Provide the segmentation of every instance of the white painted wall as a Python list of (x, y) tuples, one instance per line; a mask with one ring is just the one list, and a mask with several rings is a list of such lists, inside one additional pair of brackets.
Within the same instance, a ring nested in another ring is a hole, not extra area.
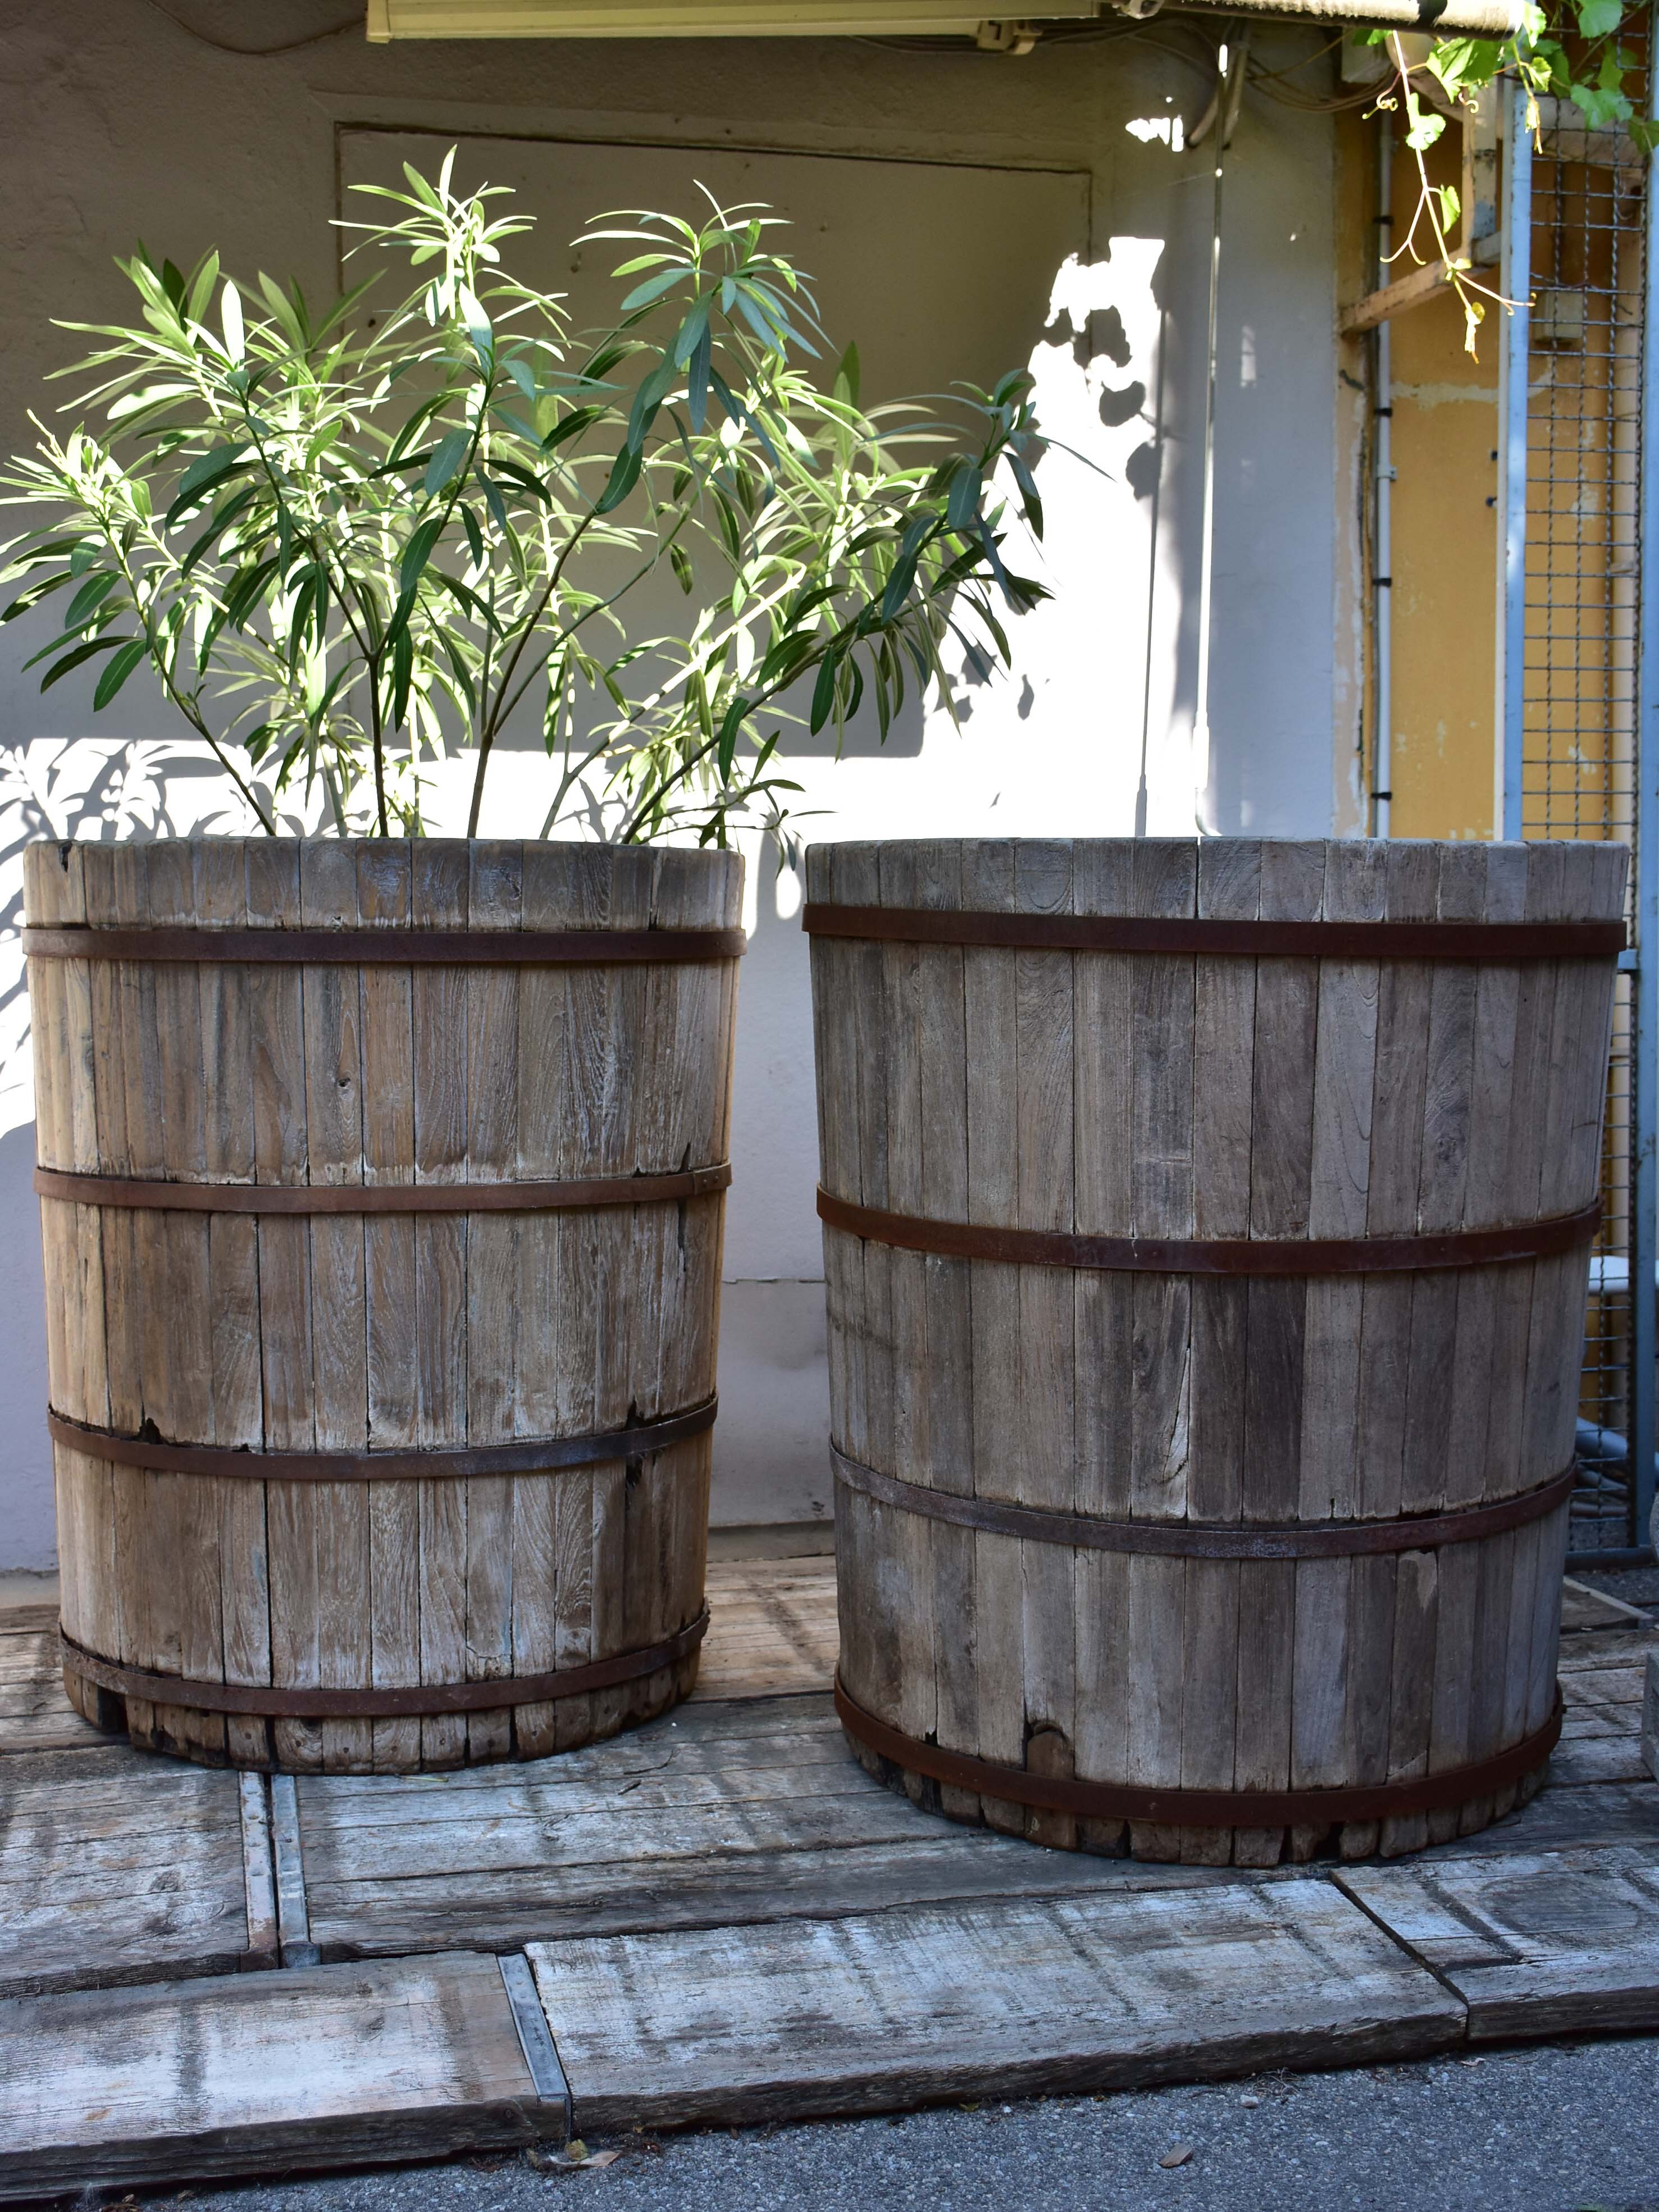
[[(71, 355), (48, 320), (125, 311), (110, 256), (138, 237), (183, 264), (213, 242), (231, 266), (296, 271), (319, 293), (332, 282), (337, 182), (374, 174), (411, 131), (431, 158), (459, 137), (465, 161), (535, 198), (550, 251), (601, 206), (670, 198), (700, 174), (788, 208), (838, 337), (857, 337), (873, 384), (892, 391), (1030, 362), (1046, 427), (1105, 474), (1051, 450), (1041, 471), (1050, 529), (1041, 556), (1057, 599), (1020, 627), (1012, 680), (960, 691), (961, 734), (937, 711), (913, 717), (885, 754), (860, 736), (844, 761), (799, 761), (815, 836), (1190, 833), (1195, 802), (1191, 741), (1210, 180), (1207, 155), (1171, 149), (1170, 119), (1203, 106), (1201, 81), (1158, 46), (1138, 40), (1010, 58), (908, 53), (854, 40), (366, 46), (354, 33), (266, 60), (217, 54), (137, 0), (58, 11), (0, 0), (0, 64), (10, 123), (0, 155), (0, 436), (18, 446), (43, 372)], [(1331, 827), (1334, 392), (1330, 124), (1251, 99), (1231, 155), (1223, 272), (1211, 818), (1219, 830), (1322, 836)], [(823, 1516), (829, 1504), (810, 1015), (797, 884), (755, 852), (739, 1034), (715, 1513), (726, 1523)], [(237, 829), (217, 783), (182, 762), (161, 706), (130, 684), (115, 728), (96, 725), (71, 679), (42, 699), (19, 666), (34, 641), (11, 631), (0, 654), (0, 902), (15, 927), (25, 838)], [(37, 1224), (31, 1195), (27, 1014), (15, 948), (0, 947), (0, 1567), (46, 1565), (52, 1551)], [(177, 0), (179, 12), (221, 39), (281, 40), (330, 21), (337, 0)], [(522, 751), (500, 757), (484, 828), (510, 835), (535, 805), (540, 762)], [(1317, 41), (1291, 31), (1263, 37), (1260, 49), (1280, 66)]]

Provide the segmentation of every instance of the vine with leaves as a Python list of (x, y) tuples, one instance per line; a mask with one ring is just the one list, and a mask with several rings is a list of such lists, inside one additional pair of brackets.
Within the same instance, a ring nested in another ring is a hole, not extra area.
[(1645, 155), (1659, 145), (1659, 125), (1645, 112), (1652, 10), (1646, 0), (1552, 0), (1548, 7), (1528, 0), (1517, 33), (1503, 41), (1463, 36), (1434, 40), (1419, 61), (1399, 33), (1375, 30), (1367, 34), (1371, 44), (1386, 46), (1393, 69), (1389, 88), (1378, 97), (1378, 107), (1404, 112), (1406, 147), (1415, 159), (1418, 202), (1397, 254), (1416, 253), (1416, 234), (1426, 224), (1436, 258), (1464, 308), (1467, 350), (1473, 354), (1487, 301), (1505, 305), (1498, 293), (1476, 278), (1452, 241), (1462, 212), (1456, 186), (1431, 183), (1426, 158), (1454, 117), (1501, 78), (1520, 84), (1526, 95), (1526, 126), (1536, 134), (1540, 126), (1540, 100), (1547, 97), (1571, 104), (1590, 130), (1623, 130)]

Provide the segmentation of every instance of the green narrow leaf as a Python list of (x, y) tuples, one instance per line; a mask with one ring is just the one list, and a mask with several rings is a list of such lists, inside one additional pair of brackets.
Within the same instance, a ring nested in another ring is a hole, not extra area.
[(662, 297), (679, 282), (686, 272), (682, 266), (677, 265), (646, 281), (625, 296), (621, 304), (621, 313), (627, 314)]
[(272, 556), (240, 573), (227, 599), (223, 613), (225, 623), (234, 628), (241, 626), (264, 595), (266, 588), (277, 574), (278, 562)]
[(732, 774), (738, 734), (750, 710), (749, 701), (740, 693), (729, 705), (723, 718), (716, 748), (717, 764), (722, 779), (728, 779)]
[(471, 434), (465, 428), (453, 431), (446, 435), (434, 449), (424, 474), (423, 489), (428, 497), (434, 495), (449, 483), (461, 465), (471, 444)]
[(627, 434), (627, 445), (635, 448), (641, 447), (672, 380), (672, 366), (665, 357), (642, 381), (636, 393), (630, 413)]
[(694, 430), (701, 434), (706, 423), (712, 356), (712, 334), (706, 323), (688, 364), (688, 407)]
[(100, 710), (112, 701), (133, 671), (147, 655), (148, 647), (143, 640), (134, 640), (123, 644), (106, 666), (98, 682), (94, 696), (94, 711)]
[(835, 703), (837, 663), (836, 655), (832, 652), (826, 654), (820, 666), (812, 699), (810, 720), (810, 732), (815, 735), (829, 719)]
[(855, 343), (849, 343), (842, 356), (837, 368), (835, 382), (835, 397), (847, 404), (855, 407), (859, 404), (861, 370), (860, 356)]
[(431, 517), (419, 525), (411, 534), (404, 549), (399, 562), (399, 592), (407, 599), (416, 586), (443, 526), (441, 517)]
[(487, 314), (471, 291), (464, 285), (458, 288), (458, 304), (481, 363), (487, 372), (492, 366), (495, 340), (493, 328)]
[(40, 689), (42, 693), (73, 669), (100, 653), (114, 650), (131, 641), (118, 638), (100, 638), (82, 645), (57, 662), (41, 680)]
[(199, 502), (212, 488), (240, 468), (252, 447), (250, 442), (245, 441), (229, 446), (215, 447), (191, 464), (179, 481), (162, 526), (169, 529), (182, 514)]
[(504, 537), (507, 534), (509, 526), (506, 507), (500, 489), (483, 471), (477, 471), (476, 478), (482, 489), (493, 520)]
[(639, 448), (625, 447), (616, 456), (608, 482), (595, 510), (599, 517), (609, 514), (620, 505), (637, 483), (642, 467), (643, 453)]
[(711, 301), (707, 296), (697, 299), (683, 322), (673, 345), (672, 358), (675, 366), (682, 368), (688, 364), (709, 328)]
[(540, 395), (532, 366), (521, 356), (515, 355), (506, 358), (502, 364), (527, 400), (533, 406)]
[(1024, 512), (1035, 536), (1040, 540), (1043, 534), (1043, 508), (1034, 475), (1023, 457), (1011, 448), (1007, 455), (1009, 465), (1021, 494)]
[(228, 277), (223, 285), (221, 304), (222, 322), (227, 353), (229, 358), (239, 366), (244, 362), (246, 352), (245, 327), (240, 292), (233, 281)]
[(391, 719), (394, 726), (400, 725), (405, 715), (412, 677), (413, 642), (406, 626), (398, 635), (393, 646), (392, 657), (393, 684)]
[(63, 618), (64, 631), (76, 631), (116, 586), (120, 579), (115, 572), (106, 571), (93, 576), (76, 592)]
[(982, 492), (982, 479), (980, 469), (965, 463), (957, 471), (952, 482), (945, 514), (946, 527), (953, 531), (962, 531), (978, 514)]
[(597, 406), (587, 406), (575, 409), (561, 419), (542, 441), (540, 450), (548, 454), (572, 436), (579, 434), (601, 418), (604, 410)]
[(189, 574), (205, 555), (213, 543), (246, 507), (256, 495), (255, 488), (248, 485), (216, 510), (207, 526), (190, 548), (181, 565), (181, 579)]

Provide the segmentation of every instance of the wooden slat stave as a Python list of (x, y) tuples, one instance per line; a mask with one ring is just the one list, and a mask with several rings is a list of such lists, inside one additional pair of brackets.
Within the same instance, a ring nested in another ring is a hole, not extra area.
[[(94, 1273), (125, 1295), (99, 1339), (116, 1388), (95, 1401), (53, 1373), (61, 1411), (136, 1434), (147, 1418), (174, 1441), (297, 1449), (480, 1443), (591, 1431), (598, 1388), (617, 1426), (670, 1413), (713, 1390), (722, 1200), (719, 1194), (556, 1215), (267, 1217), (43, 1205), (49, 1226), (90, 1218)], [(40, 1157), (70, 1170), (302, 1185), (663, 1173), (726, 1158), (735, 962), (730, 960), (599, 970), (312, 963), (173, 965), (172, 989), (195, 1017), (169, 1025), (169, 1049), (193, 1054), (196, 1120), (126, 1098), (126, 1070), (160, 1065), (154, 984), (124, 963), (37, 961), (37, 970), (112, 972), (119, 1118), (105, 1143), (58, 1145), (56, 1073)], [(133, 1667), (179, 1672), (188, 1632), (205, 1679), (394, 1686), (531, 1671), (661, 1641), (701, 1608), (711, 1445), (703, 1435), (636, 1463), (544, 1475), (345, 1486), (147, 1475), (59, 1448), (72, 1634)], [(522, 846), (182, 842), (158, 872), (171, 921), (217, 927), (519, 926)], [(620, 1690), (514, 1713), (316, 1723), (130, 1711), (145, 1741), (201, 1759), (351, 1771), (538, 1753), (658, 1711), (695, 1681), (696, 1654)], [(530, 847), (543, 925), (736, 927), (743, 865), (734, 855)], [(153, 919), (145, 853), (94, 848), (101, 921)], [(57, 848), (31, 860), (31, 918), (83, 919), (54, 889)], [(569, 1629), (558, 1648), (552, 1517), (567, 1518)], [(556, 1342), (550, 1389), (523, 1359), (524, 1313)], [(131, 1327), (150, 1264), (173, 1268), (149, 1334)], [(525, 1278), (552, 1258), (555, 1308), (525, 1306)], [(94, 1070), (110, 1048), (90, 1012), (76, 1042)], [(572, 973), (600, 979), (593, 1005), (570, 994)], [(121, 1701), (100, 1692), (91, 1717), (118, 1722)], [(157, 1528), (156, 1490), (187, 1522)], [(182, 1261), (167, 1244), (175, 1218), (187, 1228)], [(70, 1284), (69, 1255), (53, 1261), (55, 1288)], [(172, 1346), (200, 1324), (188, 1363)]]

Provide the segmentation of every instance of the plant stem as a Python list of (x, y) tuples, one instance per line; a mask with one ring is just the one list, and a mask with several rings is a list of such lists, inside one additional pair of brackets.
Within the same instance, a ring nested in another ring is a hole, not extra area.
[(369, 688), (372, 755), (376, 803), (378, 834), (383, 838), (389, 836), (384, 764), (384, 735), (380, 688), (380, 661), (377, 654), (366, 663)]
[(596, 508), (584, 516), (558, 555), (546, 584), (530, 617), (526, 620), (501, 674), (495, 705), (480, 732), (478, 757), (469, 816), (467, 836), (471, 838), (477, 836), (484, 780), (491, 751), (505, 711), (503, 703), (518, 662), (531, 635), (556, 591), (567, 563), (589, 528), (599, 520)]
[(226, 754), (220, 741), (208, 727), (194, 702), (179, 691), (160, 644), (151, 613), (143, 599), (120, 537), (106, 526), (105, 536), (115, 554), (132, 599), (134, 609), (144, 628), (151, 663), (159, 673), (168, 696), (197, 730), (244, 798), (267, 835), (279, 835), (273, 817), (268, 815), (253, 790)]

